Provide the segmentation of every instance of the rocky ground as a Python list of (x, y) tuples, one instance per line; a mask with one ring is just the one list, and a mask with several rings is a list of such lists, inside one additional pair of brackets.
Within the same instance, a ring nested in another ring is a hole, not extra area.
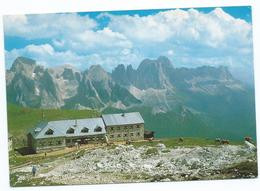
[(231, 145), (209, 146), (202, 147), (198, 146), (192, 147), (182, 147), (168, 148), (163, 144), (160, 143), (155, 146), (145, 146), (135, 147), (132, 145), (119, 145), (114, 148), (101, 148), (93, 150), (87, 150), (71, 158), (59, 158), (50, 162), (36, 165), (37, 169), (37, 174), (33, 178), (31, 174), (31, 166), (25, 166), (11, 171), (11, 177), (13, 177), (13, 186), (20, 185), (25, 181), (30, 182), (36, 182), (31, 185), (70, 184), (89, 184), (112, 183), (135, 182), (175, 181), (190, 180), (224, 179), (235, 178), (252, 178), (257, 177), (257, 162), (256, 151), (251, 149), (245, 145)]

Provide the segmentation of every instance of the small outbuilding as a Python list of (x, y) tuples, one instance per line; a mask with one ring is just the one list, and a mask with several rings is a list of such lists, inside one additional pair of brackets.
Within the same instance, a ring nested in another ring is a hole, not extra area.
[(152, 131), (145, 130), (144, 133), (144, 139), (154, 139), (154, 133), (156, 132)]

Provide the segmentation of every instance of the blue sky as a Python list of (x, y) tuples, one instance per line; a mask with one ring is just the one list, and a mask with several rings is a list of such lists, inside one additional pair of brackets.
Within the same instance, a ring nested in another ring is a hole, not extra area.
[(203, 65), (210, 65), (215, 66), (224, 65), (228, 66), (235, 75), (239, 76), (245, 80), (252, 78), (252, 34), (251, 7), (225, 7), (221, 8), (174, 9), (143, 10), (81, 13), (67, 14), (66, 13), (54, 14), (30, 15), (5, 16), (4, 20), (6, 67), (9, 68), (14, 60), (18, 56), (25, 56), (33, 58), (40, 64), (50, 67), (66, 64), (73, 65), (80, 69), (86, 69), (93, 64), (99, 64), (109, 71), (119, 64), (127, 65), (131, 63), (135, 69), (143, 59), (148, 58), (154, 59), (162, 55), (167, 56), (172, 62), (175, 67), (195, 67)]

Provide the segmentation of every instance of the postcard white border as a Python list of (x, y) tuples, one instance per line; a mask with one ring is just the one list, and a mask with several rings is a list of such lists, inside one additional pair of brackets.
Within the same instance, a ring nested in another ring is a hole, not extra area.
[(180, 190), (219, 191), (234, 190), (238, 191), (243, 190), (256, 190), (260, 188), (260, 178), (247, 180), (243, 179), (233, 180), (196, 181), (157, 183), (120, 184), (91, 185), (54, 187), (39, 187), (9, 188), (9, 181), (8, 158), (7, 124), (6, 105), (5, 82), (4, 51), (3, 26), (2, 15), (11, 15), (37, 13), (75, 12), (98, 11), (121, 10), (155, 9), (164, 8), (177, 8), (212, 7), (235, 6), (252, 6), (253, 16), (254, 55), (255, 82), (256, 100), (257, 129), (258, 147), (260, 138), (259, 136), (260, 114), (260, 65), (259, 67), (260, 59), (259, 55), (260, 49), (260, 2), (256, 0), (200, 0), (119, 0), (43, 0), (1, 0), (0, 13), (0, 157), (0, 190), (46, 190), (50, 191), (60, 189), (65, 191), (78, 190), (112, 191), (123, 190), (131, 190), (155, 191)]

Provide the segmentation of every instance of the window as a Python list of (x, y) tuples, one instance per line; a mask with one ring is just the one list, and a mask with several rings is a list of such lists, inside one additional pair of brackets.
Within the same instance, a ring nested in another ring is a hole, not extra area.
[(140, 132), (137, 132), (137, 136), (140, 136)]
[(118, 137), (121, 137), (121, 134), (118, 134)]
[(110, 135), (110, 138), (114, 138), (114, 135)]
[(127, 137), (127, 134), (124, 134), (124, 137)]
[(112, 130), (110, 131), (113, 131), (113, 127), (109, 128)]
[(94, 132), (101, 132), (102, 130), (103, 129), (99, 126), (97, 126), (94, 130)]
[(140, 125), (137, 125), (137, 128), (140, 128)]
[(69, 128), (66, 133), (69, 134), (73, 134), (74, 133), (74, 129), (73, 128)]
[(132, 133), (129, 135), (134, 136), (134, 134)]
[(45, 135), (53, 135), (54, 131), (52, 129), (48, 129), (45, 133)]
[(85, 127), (80, 131), (83, 133), (88, 133), (89, 131), (90, 130), (86, 127)]
[(61, 141), (59, 139), (57, 142), (58, 145), (61, 145)]

